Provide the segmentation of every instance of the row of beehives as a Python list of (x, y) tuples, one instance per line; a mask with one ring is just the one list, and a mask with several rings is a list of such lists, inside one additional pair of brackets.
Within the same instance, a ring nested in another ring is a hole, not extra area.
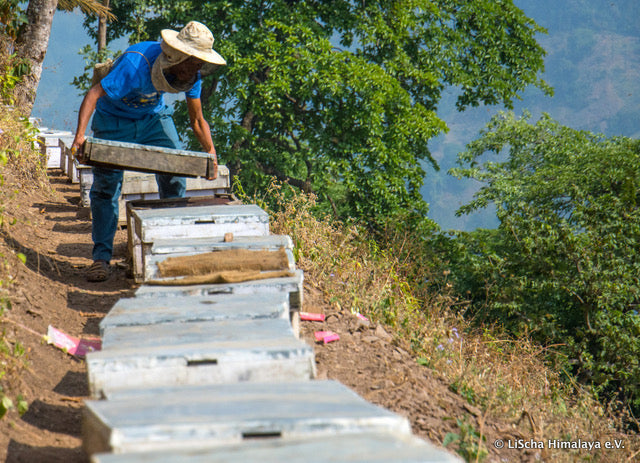
[[(100, 324), (103, 349), (87, 355), (87, 367), (92, 400), (86, 401), (82, 444), (94, 463), (230, 462), (433, 462), (458, 461), (453, 456), (412, 435), (407, 419), (371, 404), (336, 381), (315, 380), (314, 349), (298, 337), (298, 316), (303, 302), (302, 271), (295, 268), (290, 237), (269, 234), (269, 216), (255, 205), (207, 204), (208, 198), (194, 201), (177, 202), (149, 201), (144, 204), (130, 203), (127, 208), (131, 252), (140, 258), (132, 264), (142, 284), (133, 297), (118, 301)], [(200, 255), (232, 249), (272, 251), (285, 249), (288, 276), (231, 283), (180, 285), (158, 274), (159, 264), (175, 257)]]

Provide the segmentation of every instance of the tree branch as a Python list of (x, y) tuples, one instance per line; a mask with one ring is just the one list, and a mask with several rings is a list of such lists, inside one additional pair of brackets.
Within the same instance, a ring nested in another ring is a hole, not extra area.
[(315, 193), (311, 187), (310, 182), (301, 180), (287, 175), (272, 166), (268, 166), (257, 161), (256, 166), (266, 174), (269, 175), (275, 176), (279, 181), (287, 183), (298, 188), (307, 194), (311, 193)]

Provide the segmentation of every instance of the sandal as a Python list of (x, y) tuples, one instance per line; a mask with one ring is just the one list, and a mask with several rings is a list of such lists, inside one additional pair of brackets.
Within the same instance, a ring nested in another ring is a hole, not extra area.
[(109, 277), (110, 270), (109, 265), (106, 261), (102, 260), (97, 260), (89, 267), (86, 273), (86, 277), (87, 281), (92, 282), (101, 282), (106, 281)]

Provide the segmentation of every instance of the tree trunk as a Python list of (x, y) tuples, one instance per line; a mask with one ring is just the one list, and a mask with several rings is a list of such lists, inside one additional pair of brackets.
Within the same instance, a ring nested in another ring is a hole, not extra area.
[(59, 0), (30, 0), (26, 13), (28, 21), (16, 42), (16, 51), (18, 57), (26, 60), (30, 67), (29, 72), (15, 88), (15, 106), (26, 116), (30, 115), (36, 96), (36, 92), (42, 72), (42, 65), (45, 58), (52, 26), (53, 17)]
[[(98, 32), (98, 42), (97, 47), (98, 53), (105, 48), (107, 44), (107, 18), (104, 14), (99, 17)], [(110, 0), (103, 0), (104, 7), (109, 7)]]

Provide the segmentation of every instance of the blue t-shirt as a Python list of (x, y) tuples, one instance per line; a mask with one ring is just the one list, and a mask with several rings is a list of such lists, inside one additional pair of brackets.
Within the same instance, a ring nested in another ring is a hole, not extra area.
[[(162, 111), (165, 107), (163, 92), (156, 90), (152, 83), (151, 76), (151, 68), (161, 52), (160, 42), (142, 42), (128, 48), (122, 56), (118, 58), (108, 75), (101, 80), (101, 85), (107, 94), (98, 100), (96, 110), (108, 115), (131, 119), (140, 119), (144, 116)], [(195, 84), (185, 95), (192, 99), (200, 99), (201, 87), (201, 78), (199, 72)]]

